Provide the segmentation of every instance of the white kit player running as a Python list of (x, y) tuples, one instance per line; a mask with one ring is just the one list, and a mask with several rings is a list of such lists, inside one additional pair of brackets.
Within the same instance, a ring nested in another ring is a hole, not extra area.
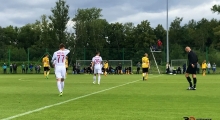
[(54, 52), (52, 60), (53, 63), (55, 60), (55, 74), (57, 81), (57, 86), (60, 93), (59, 96), (62, 96), (63, 94), (64, 85), (64, 81), (66, 73), (65, 60), (66, 56), (70, 51), (71, 50), (65, 49), (65, 45), (61, 43), (59, 47), (61, 49), (59, 50), (55, 52)]
[(102, 61), (102, 57), (100, 56), (100, 52), (96, 52), (96, 56), (92, 58), (92, 64), (91, 69), (95, 70), (94, 71), (93, 82), (94, 85), (96, 82), (96, 76), (98, 73), (98, 84), (100, 84), (101, 76), (100, 75), (102, 71), (101, 69), (102, 67), (101, 68)]

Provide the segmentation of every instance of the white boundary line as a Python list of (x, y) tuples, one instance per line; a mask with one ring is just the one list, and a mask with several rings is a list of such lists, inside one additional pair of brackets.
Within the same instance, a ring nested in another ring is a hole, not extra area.
[(25, 80), (22, 78), (18, 79), (20, 81), (32, 81), (30, 80)]
[[(116, 88), (127, 85), (133, 83), (140, 81), (140, 80), (141, 79), (130, 82), (120, 85), (106, 89), (95, 92), (85, 95), (70, 99), (65, 101), (50, 105), (46, 106), (33, 110), (19, 114), (6, 118), (0, 119), (3, 120), (9, 120), (23, 116), (36, 112), (41, 111), (45, 109), (49, 108), (63, 104), (76, 100), (90, 96), (96, 94), (110, 90)], [(148, 77), (151, 78), (158, 77), (162, 75), (157, 75), (159, 76)]]

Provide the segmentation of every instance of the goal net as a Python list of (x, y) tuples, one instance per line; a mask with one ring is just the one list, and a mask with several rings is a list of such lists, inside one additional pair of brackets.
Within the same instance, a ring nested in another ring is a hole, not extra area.
[[(124, 72), (125, 68), (131, 67), (131, 71), (132, 69), (132, 60), (108, 60), (109, 68), (110, 66), (114, 69), (116, 69), (116, 67), (120, 64), (121, 64), (123, 72)], [(88, 68), (90, 65), (92, 61), (90, 60), (76, 60), (76, 68), (79, 63), (80, 67), (79, 65), (80, 68), (79, 68), (82, 73), (84, 69), (84, 68)], [(105, 61), (107, 60), (102, 60)]]
[(183, 66), (185, 63), (187, 67), (187, 59), (174, 59), (176, 60), (171, 60), (171, 70), (174, 69), (178, 69), (176, 68), (180, 67), (182, 71), (183, 68)]

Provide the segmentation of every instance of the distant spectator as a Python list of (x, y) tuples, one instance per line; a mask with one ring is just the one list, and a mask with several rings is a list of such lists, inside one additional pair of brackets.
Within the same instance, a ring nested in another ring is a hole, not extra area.
[(181, 74), (181, 68), (180, 65), (177, 69), (177, 74)]
[(109, 67), (109, 71), (108, 69), (109, 73), (109, 74), (113, 74), (114, 73), (114, 69), (110, 66)]
[(201, 64), (197, 63), (197, 74), (201, 73), (200, 72), (200, 65)]
[(17, 71), (17, 64), (15, 62), (13, 65), (13, 73), (15, 73), (16, 75)]
[(128, 67), (128, 74), (132, 74), (132, 68), (130, 67)]
[(25, 73), (25, 64), (23, 63), (21, 67), (22, 67), (22, 73)]
[(33, 64), (30, 64), (29, 68), (31, 73), (32, 71), (33, 73), (33, 66), (34, 68)]
[(115, 74), (118, 74), (118, 66), (116, 66), (115, 70)]
[(2, 67), (3, 69), (3, 73), (6, 74), (7, 72), (7, 65), (4, 63)]
[(152, 51), (155, 51), (156, 49), (156, 45), (152, 45), (151, 47)]
[(141, 65), (139, 61), (136, 66), (137, 66), (137, 69), (136, 74), (139, 74), (140, 73), (140, 69)]
[(125, 67), (123, 71), (122, 69), (123, 72), (121, 73), (128, 74), (128, 67)]
[(215, 73), (216, 69), (216, 64), (214, 62), (212, 66), (213, 73)]
[(169, 62), (167, 62), (166, 67), (166, 74), (169, 74), (170, 72), (170, 66)]
[(73, 74), (76, 74), (76, 64), (74, 62), (73, 67)]
[(122, 64), (120, 62), (118, 65), (118, 74), (123, 74), (122, 68)]
[(76, 71), (77, 69), (77, 74), (80, 74), (80, 67), (81, 67), (80, 63), (77, 64), (77, 67)]
[(161, 50), (162, 44), (161, 40), (159, 38), (157, 42), (158, 50)]
[(41, 67), (41, 65), (38, 65), (38, 73), (40, 73)]
[(177, 74), (177, 70), (173, 67), (172, 72), (173, 74)]
[(86, 66), (85, 68), (84, 66), (83, 71), (84, 73), (88, 73)]
[(26, 68), (26, 73), (28, 73), (28, 71), (29, 65), (27, 63)]
[(13, 73), (13, 66), (14, 65), (10, 64), (10, 73)]
[(210, 62), (208, 62), (207, 65), (208, 74), (210, 74), (211, 66)]
[(36, 63), (35, 68), (35, 73), (38, 73), (38, 65)]
[(185, 74), (186, 70), (186, 64), (183, 64), (183, 74)]

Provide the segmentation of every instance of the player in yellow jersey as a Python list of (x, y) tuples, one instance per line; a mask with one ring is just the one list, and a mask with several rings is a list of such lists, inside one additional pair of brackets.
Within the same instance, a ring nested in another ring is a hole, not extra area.
[(106, 77), (107, 74), (108, 68), (109, 70), (108, 60), (104, 62), (104, 74)]
[(207, 63), (206, 65), (206, 61), (205, 59), (202, 63), (202, 71), (204, 77), (206, 73)]
[(50, 72), (50, 69), (49, 56), (50, 55), (46, 54), (42, 61), (44, 69), (44, 74), (45, 78), (49, 79), (48, 78)]
[(66, 75), (67, 77), (68, 65), (68, 57), (66, 55), (65, 63), (66, 71)]
[(146, 53), (145, 53), (143, 58), (142, 56), (142, 69), (143, 77), (143, 81), (146, 81), (148, 78), (148, 71), (150, 68), (150, 62), (149, 64), (148, 54)]

